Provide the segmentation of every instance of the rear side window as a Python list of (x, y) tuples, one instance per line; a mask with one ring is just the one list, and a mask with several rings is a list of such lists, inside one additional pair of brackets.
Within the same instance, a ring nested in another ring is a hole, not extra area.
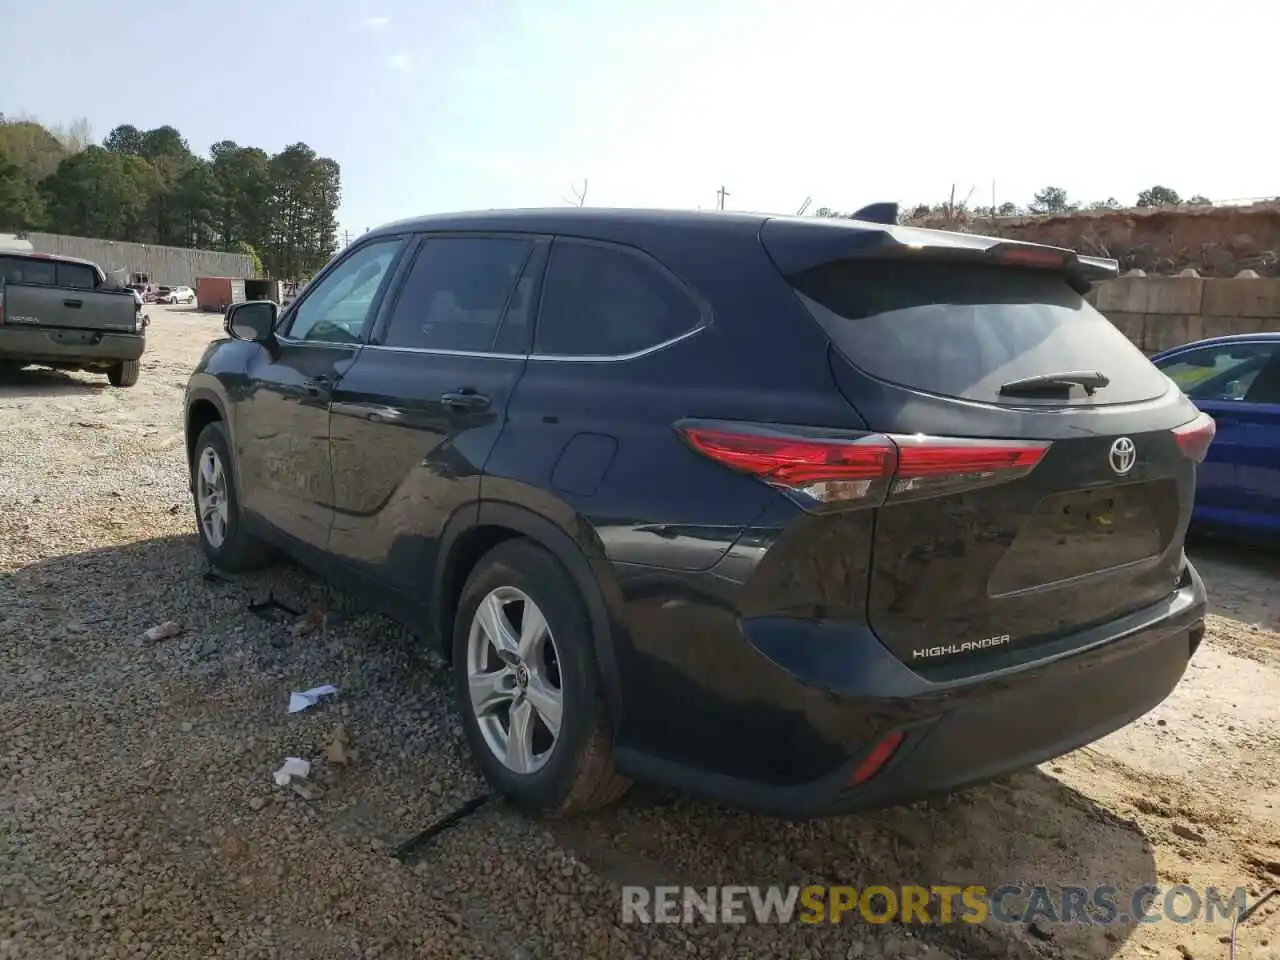
[(545, 355), (580, 356), (619, 356), (634, 353), (666, 342), (698, 326), (701, 320), (700, 308), (672, 277), (643, 255), (624, 248), (558, 239), (553, 247), (544, 285), (533, 352)]
[(1111, 381), (1090, 398), (1077, 386), (1064, 402), (1120, 403), (1157, 398), (1169, 388), (1167, 380), (1136, 347), (1058, 275), (1048, 271), (984, 265), (878, 260), (858, 260), (825, 264), (792, 278), (792, 283), (839, 350), (856, 366), (878, 379), (934, 394), (982, 402), (1027, 404), (1035, 399), (1001, 396), (1000, 387), (1015, 380), (1060, 373), (1098, 370)]
[(477, 352), (493, 351), (503, 315), (532, 246), (530, 241), (494, 238), (431, 238), (424, 242), (407, 275), (381, 342), (387, 346)]
[(58, 263), (56, 270), (57, 283), (61, 286), (82, 289), (93, 289), (97, 283), (97, 276), (93, 268), (83, 264)]

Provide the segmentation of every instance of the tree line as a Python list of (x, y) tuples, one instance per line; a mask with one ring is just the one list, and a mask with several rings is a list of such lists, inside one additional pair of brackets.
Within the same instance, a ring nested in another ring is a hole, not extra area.
[(30, 119), (8, 119), (0, 115), (0, 230), (23, 231), (38, 230), (104, 239), (248, 253), (259, 271), (278, 278), (305, 278), (325, 264), (337, 247), (337, 211), (341, 196), (340, 166), (335, 160), (319, 156), (306, 143), (296, 143), (274, 154), (227, 140), (213, 144), (207, 156), (196, 155), (177, 129), (168, 125), (145, 131), (131, 125), (117, 126), (99, 145), (91, 141), (83, 121), (64, 130), (50, 129)]
[[(941, 216), (951, 218), (961, 213), (973, 218), (1009, 217), (1058, 213), (1069, 213), (1084, 210), (1121, 210), (1123, 205), (1112, 196), (1104, 201), (1081, 202), (1070, 199), (1066, 190), (1060, 187), (1048, 186), (1035, 193), (1031, 202), (1024, 206), (1009, 201), (996, 206), (969, 206), (966, 200), (917, 205), (903, 208), (899, 218), (905, 221)], [(1134, 205), (1139, 208), (1191, 205), (1206, 206), (1213, 202), (1206, 197), (1197, 194), (1184, 201), (1176, 191), (1166, 186), (1157, 185), (1140, 192)], [(822, 206), (815, 213), (818, 217), (846, 218), (851, 215)]]

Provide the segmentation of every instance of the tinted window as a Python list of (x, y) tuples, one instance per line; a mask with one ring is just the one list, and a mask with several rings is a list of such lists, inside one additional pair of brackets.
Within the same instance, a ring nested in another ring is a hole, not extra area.
[[(1060, 277), (1048, 271), (967, 264), (861, 260), (826, 264), (793, 278), (793, 283), (837, 347), (857, 366), (879, 379), (937, 394), (987, 402), (1034, 402), (1025, 397), (1001, 397), (1000, 385), (1020, 379), (1062, 372), (1100, 371), (1112, 381), (1091, 399), (1097, 403), (1133, 402), (1158, 397), (1169, 388), (1166, 380), (1131, 342)], [(1069, 402), (1082, 402), (1087, 395), (1077, 387), (1070, 393)]]
[(92, 267), (82, 264), (58, 263), (56, 271), (57, 283), (62, 286), (80, 289), (93, 289), (97, 283), (97, 273)]
[(312, 341), (348, 343), (359, 341), (374, 300), (384, 283), (402, 241), (397, 239), (372, 242), (351, 253), (308, 290), (308, 295), (299, 304), (290, 326), (289, 337)]
[(623, 249), (559, 240), (553, 247), (541, 301), (534, 350), (541, 354), (581, 356), (613, 356), (630, 354), (662, 343), (696, 327), (701, 319), (697, 304), (668, 275), (644, 257)]
[(468, 351), (493, 351), (503, 313), (533, 244), (529, 241), (486, 238), (432, 238), (423, 243), (406, 278), (391, 315), (383, 342), (389, 346)]
[[(1255, 402), (1274, 402), (1262, 400), (1255, 401), (1249, 394), (1263, 369), (1273, 357), (1277, 345), (1269, 343), (1232, 343), (1200, 348), (1161, 361), (1158, 365), (1192, 400), (1249, 400)], [(1269, 389), (1266, 382), (1258, 384), (1259, 391)]]
[(537, 306), (538, 282), (546, 259), (535, 252), (527, 261), (510, 300), (494, 346), (495, 353), (524, 354), (530, 352), (534, 320)]
[(54, 261), (35, 258), (11, 257), (0, 257), (0, 277), (7, 282), (23, 283), (52, 284), (56, 282), (55, 266)]

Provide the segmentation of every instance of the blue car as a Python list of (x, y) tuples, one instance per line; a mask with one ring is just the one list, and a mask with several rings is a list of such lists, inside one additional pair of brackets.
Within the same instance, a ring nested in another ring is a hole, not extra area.
[(1154, 355), (1151, 361), (1177, 384), (1201, 411), (1214, 417), (1218, 429), (1205, 461), (1199, 467), (1192, 525), (1242, 539), (1274, 543), (1280, 536), (1280, 332), (1219, 337), (1198, 341)]

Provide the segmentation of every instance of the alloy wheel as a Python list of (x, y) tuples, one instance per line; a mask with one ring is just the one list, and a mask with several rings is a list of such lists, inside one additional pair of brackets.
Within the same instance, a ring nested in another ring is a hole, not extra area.
[(217, 451), (211, 446), (206, 446), (200, 455), (196, 480), (196, 498), (198, 518), (206, 540), (215, 550), (220, 548), (226, 539), (229, 517), (227, 475)]
[(541, 610), (527, 594), (517, 588), (506, 586), (489, 591), (475, 611), (468, 635), (466, 668), (470, 704), (484, 741), (496, 758), (515, 774), (533, 774), (548, 762), (559, 738), (564, 699), (559, 658), (552, 632)]

